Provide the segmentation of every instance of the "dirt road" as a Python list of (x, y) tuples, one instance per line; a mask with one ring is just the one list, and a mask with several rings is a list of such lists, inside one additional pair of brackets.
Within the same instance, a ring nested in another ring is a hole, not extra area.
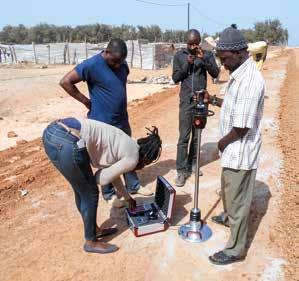
[(283, 196), (280, 204), (281, 208), (280, 218), (280, 222), (278, 230), (280, 238), (283, 242), (283, 246), (285, 250), (284, 254), (287, 258), (289, 262), (286, 267), (286, 280), (299, 280), (299, 272), (298, 267), (299, 253), (298, 244), (299, 240), (298, 231), (298, 223), (299, 219), (298, 212), (299, 197), (298, 199), (299, 185), (299, 180), (298, 163), (299, 159), (298, 138), (299, 133), (298, 118), (299, 99), (297, 94), (299, 87), (299, 82), (298, 78), (299, 72), (299, 49), (290, 53), (290, 62), (287, 69), (287, 75), (281, 93), (281, 104), (279, 116), (280, 127), (279, 136), (279, 142), (283, 155), (284, 167), (282, 175), (283, 184)]
[[(67, 72), (71, 70), (74, 66), (64, 65), (49, 66), (45, 69), (43, 66), (27, 65), (20, 65), (18, 68), (6, 66), (0, 67), (0, 125), (0, 151), (14, 145), (19, 141), (26, 140), (33, 140), (40, 136), (43, 129), (47, 124), (58, 116), (65, 117), (74, 115), (82, 117), (86, 115), (85, 107), (67, 94), (58, 84), (60, 80)], [(169, 85), (153, 84), (127, 84), (128, 101), (132, 101), (136, 99), (141, 99), (149, 95), (160, 91), (166, 87), (173, 87)], [(160, 75), (171, 75), (171, 68), (152, 71), (150, 70), (131, 69), (128, 79), (133, 80), (138, 79), (156, 77)], [(87, 93), (87, 88), (85, 83), (79, 83), (78, 86), (83, 93)], [(15, 132), (16, 137), (10, 138), (6, 135), (11, 131)]]
[[(268, 61), (263, 72), (267, 86), (264, 119), (264, 141), (260, 168), (257, 175), (256, 188), (250, 220), (248, 255), (245, 262), (224, 267), (211, 265), (208, 261), (208, 256), (224, 246), (229, 234), (228, 230), (212, 223), (208, 217), (207, 220), (213, 231), (213, 237), (203, 244), (190, 244), (179, 239), (177, 232), (179, 225), (188, 221), (188, 213), (192, 206), (194, 179), (190, 178), (184, 188), (177, 188), (177, 196), (172, 227), (167, 232), (141, 238), (135, 238), (126, 225), (123, 210), (114, 210), (100, 198), (98, 214), (99, 223), (109, 226), (116, 224), (120, 231), (112, 238), (104, 239), (120, 246), (120, 251), (110, 255), (97, 255), (83, 253), (82, 223), (75, 207), (72, 191), (61, 175), (56, 172), (46, 158), (39, 140), (22, 144), (17, 147), (0, 152), (0, 280), (131, 280), (158, 280), (209, 280), (213, 281), (224, 280), (284, 280), (283, 265), (287, 263), (288, 256), (281, 245), (289, 240), (279, 235), (279, 215), (285, 195), (283, 191), (284, 183), (280, 177), (283, 167), (283, 155), (277, 142), (279, 131), (279, 116), (280, 97), (279, 92), (285, 77), (289, 57), (283, 55)], [(134, 136), (143, 136), (145, 126), (155, 125), (159, 127), (163, 141), (163, 152), (161, 160), (139, 173), (141, 183), (154, 191), (154, 180), (157, 175), (164, 175), (172, 184), (175, 176), (175, 165), (176, 145), (178, 134), (178, 102), (177, 89), (171, 89), (161, 94), (148, 98), (143, 102), (131, 103), (129, 111)], [(202, 137), (202, 168), (204, 175), (200, 180), (200, 204), (203, 216), (207, 214), (218, 199), (216, 192), (219, 188), (220, 167), (216, 145), (219, 135), (219, 113), (216, 109), (216, 115), (209, 120)], [(210, 92), (218, 93), (220, 86), (209, 85)], [(219, 203), (212, 214), (220, 212), (222, 208)], [(21, 198), (19, 190), (26, 190), (28, 194)], [(290, 71), (298, 73), (298, 63), (296, 68), (292, 67)], [(290, 95), (294, 96), (296, 92), (290, 88)], [(298, 61), (299, 51), (293, 55)], [(298, 174), (298, 168), (293, 167), (293, 172)]]

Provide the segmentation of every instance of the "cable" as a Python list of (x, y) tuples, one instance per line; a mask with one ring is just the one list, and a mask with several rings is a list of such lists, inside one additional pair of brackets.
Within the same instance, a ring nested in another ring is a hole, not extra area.
[(199, 14), (203, 17), (212, 22), (218, 25), (222, 26), (226, 26), (228, 25), (217, 21), (201, 12), (197, 7), (192, 4), (190, 4), (193, 9)]
[(168, 4), (164, 3), (166, 4), (154, 2), (141, 0), (135, 0), (136, 2), (140, 2), (153, 5), (162, 6), (170, 6), (174, 7), (177, 6), (175, 7), (180, 6), (186, 6), (186, 4)]

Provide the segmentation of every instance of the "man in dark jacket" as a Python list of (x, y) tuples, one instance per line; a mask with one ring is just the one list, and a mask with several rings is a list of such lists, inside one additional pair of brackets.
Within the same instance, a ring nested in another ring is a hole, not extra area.
[(187, 48), (177, 52), (174, 58), (173, 65), (173, 71), (172, 78), (175, 83), (181, 82), (179, 113), (179, 138), (177, 146), (177, 157), (176, 161), (177, 177), (175, 182), (176, 186), (184, 186), (186, 180), (195, 170), (197, 142), (197, 137), (192, 126), (191, 100), (192, 94), (195, 91), (206, 89), (207, 85), (207, 71), (215, 79), (219, 73), (219, 69), (211, 52), (202, 50), (199, 45), (201, 41), (200, 33), (194, 29), (190, 29), (187, 34)]

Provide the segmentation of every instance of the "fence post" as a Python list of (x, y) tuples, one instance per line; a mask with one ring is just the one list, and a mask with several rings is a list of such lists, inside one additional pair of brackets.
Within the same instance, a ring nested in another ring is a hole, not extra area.
[(34, 55), (35, 64), (38, 64), (38, 61), (36, 53), (35, 44), (33, 41), (32, 44)]
[(157, 44), (153, 43), (152, 54), (152, 60), (153, 58), (152, 66), (152, 70), (155, 70), (156, 68), (156, 61), (155, 63), (156, 55), (156, 45)]
[(12, 65), (14, 61), (14, 59), (13, 50), (11, 46), (9, 48), (10, 52), (11, 60)]
[(140, 67), (142, 70), (142, 55), (141, 44), (139, 40), (138, 41), (139, 50), (140, 56)]
[(70, 52), (69, 43), (67, 43), (67, 56), (68, 64), (70, 64)]
[(72, 65), (73, 63), (75, 66), (77, 59), (77, 52), (75, 48), (74, 53)]
[(13, 45), (12, 48), (14, 56), (15, 62), (18, 63), (17, 57), (16, 53), (15, 48)]
[(87, 43), (86, 36), (85, 39), (85, 56), (87, 60), (88, 58), (88, 54)]
[(49, 44), (46, 46), (48, 50), (48, 64), (50, 64), (50, 60), (51, 62), (50, 57), (50, 44)]
[(63, 54), (63, 63), (66, 64), (66, 58), (67, 48), (67, 44), (65, 44)]
[(131, 68), (133, 68), (133, 64), (134, 52), (134, 43), (133, 38), (131, 41), (132, 45), (131, 49), (132, 47), (131, 54), (131, 63), (130, 61)]
[(7, 56), (6, 58), (7, 53), (6, 55), (7, 52), (5, 48), (3, 51), (4, 57), (4, 61), (6, 64), (7, 60)]

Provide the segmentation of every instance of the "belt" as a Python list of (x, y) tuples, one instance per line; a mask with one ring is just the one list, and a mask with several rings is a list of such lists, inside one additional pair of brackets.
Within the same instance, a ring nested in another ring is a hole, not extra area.
[(78, 138), (78, 139), (82, 138), (80, 136), (80, 131), (76, 129), (68, 127), (68, 126), (63, 123), (59, 121), (56, 121), (56, 123), (62, 127), (68, 132), (72, 135)]

